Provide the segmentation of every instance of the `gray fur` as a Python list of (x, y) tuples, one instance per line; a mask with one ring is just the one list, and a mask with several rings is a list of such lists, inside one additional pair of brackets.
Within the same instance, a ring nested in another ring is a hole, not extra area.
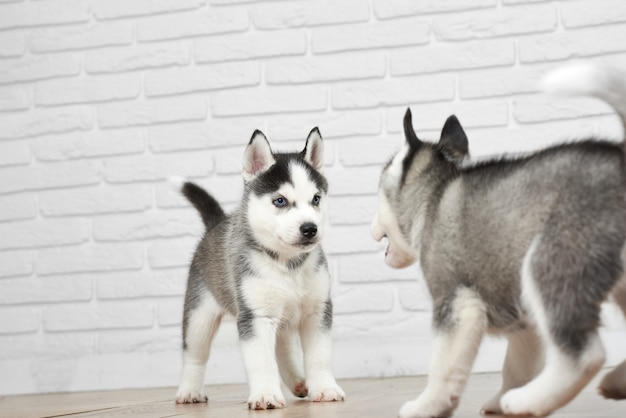
[[(623, 146), (595, 140), (556, 146), (526, 157), (487, 161), (474, 166), (464, 166), (457, 157), (467, 155), (467, 144), (451, 149), (442, 136), (439, 144), (412, 141), (400, 184), (381, 183), (407, 241), (420, 249), (419, 258), (434, 304), (434, 327), (444, 329), (451, 325), (451, 307), (457, 287), (467, 287), (479, 294), (487, 309), (488, 326), (492, 332), (506, 332), (525, 327), (524, 318), (528, 315), (520, 298), (520, 272), (522, 261), (534, 237), (539, 235), (540, 241), (532, 267), (545, 304), (556, 307), (549, 313), (552, 335), (562, 348), (575, 354), (584, 350), (587, 336), (598, 327), (599, 307), (622, 273), (621, 252), (626, 236), (626, 175)], [(412, 233), (416, 222), (424, 222), (418, 237)], [(408, 127), (412, 115), (407, 111)], [(415, 133), (407, 132), (407, 141)]]

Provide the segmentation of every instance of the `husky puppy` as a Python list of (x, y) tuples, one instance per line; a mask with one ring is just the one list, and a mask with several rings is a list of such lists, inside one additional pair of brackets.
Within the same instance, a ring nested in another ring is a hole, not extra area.
[[(446, 417), (452, 414), (458, 403), (482, 339), (486, 333), (505, 335), (508, 340), (501, 390), (483, 406), (482, 413), (545, 416), (572, 400), (598, 371), (604, 362), (605, 353), (597, 332), (600, 306), (622, 275), (622, 250), (626, 237), (626, 182), (625, 145), (596, 140), (555, 146), (524, 157), (496, 159), (471, 165), (464, 161), (468, 155), (467, 138), (457, 118), (451, 115), (445, 123), (438, 144), (427, 143), (418, 139), (412, 127), (411, 111), (407, 110), (404, 120), (405, 146), (384, 168), (380, 179), (378, 211), (371, 226), (374, 239), (387, 238), (386, 263), (399, 269), (419, 261), (433, 301), (434, 342), (427, 387), (417, 398), (404, 404), (399, 417)], [(623, 75), (613, 71), (584, 66), (561, 70), (548, 79), (556, 90), (599, 97), (613, 107), (624, 122), (626, 118), (626, 85)], [(622, 364), (603, 381), (602, 392), (611, 397), (624, 397), (626, 393), (626, 364)]]
[(285, 408), (286, 402), (281, 391), (281, 379), (296, 397), (308, 397), (313, 401), (343, 401), (345, 394), (333, 378), (331, 345), (332, 303), (330, 297), (330, 280), (326, 260), (320, 244), (323, 234), (328, 184), (323, 174), (323, 141), (318, 129), (314, 128), (308, 136), (304, 150), (298, 153), (273, 153), (263, 132), (255, 131), (245, 151), (243, 168), (244, 194), (241, 205), (233, 214), (226, 215), (213, 197), (193, 183), (178, 181), (179, 189), (200, 212), (206, 231), (196, 250), (190, 267), (184, 306), (183, 329), (183, 371), (176, 398), (176, 403), (195, 403), (209, 401), (203, 390), (203, 380), (212, 340), (226, 312), (235, 317), (250, 389), (248, 404), (249, 409)]

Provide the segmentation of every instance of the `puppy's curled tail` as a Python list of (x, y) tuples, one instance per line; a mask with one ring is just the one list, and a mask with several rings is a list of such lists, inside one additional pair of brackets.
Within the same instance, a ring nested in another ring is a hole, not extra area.
[(200, 214), (207, 231), (216, 226), (220, 221), (224, 219), (225, 214), (219, 203), (205, 190), (199, 186), (181, 177), (172, 176), (167, 179), (173, 189), (183, 194), (192, 204), (196, 208)]
[(604, 101), (611, 106), (621, 119), (626, 137), (626, 78), (625, 74), (616, 68), (588, 63), (581, 63), (560, 68), (547, 74), (543, 80), (544, 88), (547, 92), (575, 96), (588, 96), (597, 98)]

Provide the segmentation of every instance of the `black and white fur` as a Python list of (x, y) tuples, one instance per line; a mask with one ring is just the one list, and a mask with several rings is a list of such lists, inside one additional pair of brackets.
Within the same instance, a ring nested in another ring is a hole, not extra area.
[(285, 408), (286, 402), (281, 390), (281, 379), (294, 395), (317, 401), (343, 400), (345, 395), (333, 377), (331, 340), (332, 308), (328, 267), (321, 245), (326, 209), (327, 181), (323, 175), (323, 140), (317, 127), (309, 133), (304, 150), (298, 153), (273, 153), (263, 132), (255, 131), (245, 151), (243, 168), (244, 194), (241, 204), (233, 214), (226, 215), (212, 196), (193, 183), (178, 180), (178, 188), (200, 212), (206, 231), (196, 250), (190, 267), (184, 307), (183, 330), (183, 371), (176, 398), (177, 403), (208, 402), (203, 387), (203, 380), (212, 340), (225, 313), (235, 316), (250, 389), (248, 405), (251, 409)]
[[(452, 115), (445, 123), (438, 144), (422, 142), (414, 133), (409, 109), (404, 119), (406, 145), (387, 165), (381, 174), (378, 211), (371, 226), (374, 239), (388, 238), (386, 262), (397, 269), (419, 261), (433, 300), (434, 344), (427, 387), (416, 399), (405, 403), (399, 417), (450, 417), (458, 403), (482, 339), (486, 333), (504, 335), (508, 340), (501, 390), (483, 406), (483, 413), (544, 416), (565, 405), (578, 394), (602, 366), (606, 355), (598, 335), (600, 305), (613, 289), (617, 301), (626, 312), (626, 285), (623, 278), (622, 251), (626, 238), (626, 180), (625, 145), (595, 139), (556, 146), (522, 157), (497, 159), (468, 165), (468, 142), (459, 121)], [(626, 80), (620, 72), (588, 66), (563, 69), (547, 78), (553, 91), (592, 96), (602, 99), (614, 108), (622, 120), (626, 120)], [(626, 361), (605, 377), (599, 389), (606, 397), (626, 398)]]

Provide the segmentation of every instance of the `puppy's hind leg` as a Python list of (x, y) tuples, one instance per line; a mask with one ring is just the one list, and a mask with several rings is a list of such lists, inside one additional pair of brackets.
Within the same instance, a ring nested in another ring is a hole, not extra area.
[(456, 408), (469, 375), (487, 326), (486, 308), (482, 300), (471, 290), (465, 288), (458, 290), (451, 304), (451, 312), (443, 324), (435, 324), (436, 331), (429, 369), (428, 384), (424, 391), (415, 399), (404, 404), (399, 413), (399, 418), (444, 417), (450, 417)]
[[(602, 379), (599, 388), (600, 393), (606, 398), (613, 399), (626, 399), (626, 359), (621, 364), (616, 367)], [(613, 288), (612, 294), (614, 301), (618, 304), (625, 316), (626, 316), (626, 276), (623, 276), (618, 284)]]
[(500, 406), (500, 400), (502, 395), (511, 389), (522, 386), (527, 383), (539, 373), (543, 367), (544, 362), (543, 355), (543, 347), (540, 339), (535, 330), (530, 328), (507, 335), (508, 345), (502, 375), (503, 381), (502, 386), (498, 393), (485, 403), (481, 409), (481, 414), (485, 415), (494, 414), (502, 414), (502, 410)]
[[(586, 265), (575, 264), (582, 258), (558, 257), (549, 245), (541, 245), (540, 239), (535, 239), (528, 251), (522, 264), (522, 292), (528, 311), (532, 313), (539, 332), (545, 344), (545, 365), (542, 371), (532, 380), (524, 386), (510, 390), (502, 396), (500, 403), (504, 414), (521, 415), (546, 416), (570, 401), (585, 387), (602, 366), (605, 356), (604, 349), (596, 331), (598, 321), (600, 301), (590, 297), (589, 290), (577, 285), (583, 281), (582, 273), (591, 269)], [(561, 253), (568, 250), (567, 243), (556, 242), (560, 245), (550, 244)], [(598, 275), (595, 279), (598, 283), (603, 282), (602, 277)], [(594, 293), (601, 295), (601, 288)]]
[(208, 402), (208, 398), (204, 392), (203, 384), (206, 365), (209, 355), (211, 344), (221, 322), (223, 311), (210, 293), (204, 293), (194, 300), (195, 306), (190, 306), (188, 297), (185, 303), (186, 307), (183, 323), (183, 369), (180, 384), (176, 396), (176, 403), (193, 403)]
[(307, 396), (308, 391), (305, 380), (305, 376), (303, 362), (302, 348), (297, 330), (289, 328), (279, 332), (277, 340), (276, 351), (277, 362), (282, 380), (295, 396), (303, 398)]

